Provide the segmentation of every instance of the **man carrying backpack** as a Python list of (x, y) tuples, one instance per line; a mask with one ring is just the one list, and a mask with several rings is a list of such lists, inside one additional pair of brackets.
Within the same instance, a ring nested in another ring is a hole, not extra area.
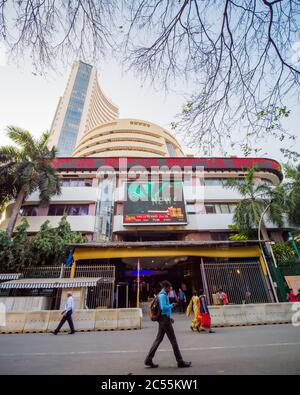
[(171, 284), (167, 281), (163, 281), (161, 285), (162, 285), (162, 289), (157, 298), (159, 309), (160, 311), (158, 316), (153, 320), (157, 320), (159, 325), (158, 332), (157, 336), (153, 344), (145, 361), (145, 365), (157, 369), (158, 365), (153, 363), (153, 358), (166, 333), (172, 346), (175, 356), (179, 368), (186, 368), (191, 366), (191, 362), (185, 362), (182, 357), (173, 328), (173, 321), (171, 317), (172, 310), (176, 304), (169, 304), (168, 294), (171, 288)]

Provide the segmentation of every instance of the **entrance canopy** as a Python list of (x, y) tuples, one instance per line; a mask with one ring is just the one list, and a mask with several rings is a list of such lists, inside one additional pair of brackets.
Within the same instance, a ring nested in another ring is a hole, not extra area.
[(181, 257), (194, 256), (210, 258), (244, 258), (255, 257), (259, 258), (261, 263), (264, 274), (267, 275), (267, 270), (258, 241), (163, 241), (161, 242), (107, 242), (79, 244), (72, 245), (75, 249), (73, 254), (75, 263), (80, 260), (127, 258), (158, 257)]

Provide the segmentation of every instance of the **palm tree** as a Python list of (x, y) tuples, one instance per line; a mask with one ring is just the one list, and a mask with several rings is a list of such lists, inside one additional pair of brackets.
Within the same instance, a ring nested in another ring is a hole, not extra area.
[(285, 193), (281, 186), (271, 186), (264, 183), (255, 183), (255, 174), (257, 170), (255, 167), (249, 169), (243, 179), (229, 179), (225, 187), (238, 191), (243, 198), (238, 205), (235, 211), (234, 217), (234, 221), (238, 228), (242, 231), (248, 232), (254, 229), (258, 229), (261, 224), (261, 231), (264, 239), (269, 240), (267, 229), (263, 217), (265, 212), (268, 219), (279, 227), (283, 227), (284, 221)]
[(0, 179), (2, 194), (1, 198), (9, 197), (15, 199), (15, 204), (7, 228), (8, 236), (12, 235), (21, 206), (28, 196), (35, 191), (38, 190), (40, 194), (40, 201), (42, 205), (48, 204), (50, 197), (60, 193), (60, 187), (59, 178), (57, 173), (51, 162), (56, 158), (56, 148), (50, 150), (47, 146), (47, 142), (49, 137), (49, 133), (43, 133), (39, 139), (35, 139), (29, 132), (20, 128), (9, 126), (7, 129), (7, 135), (17, 146), (12, 145), (0, 147)]
[(300, 225), (300, 165), (294, 167), (289, 165), (285, 165), (285, 171), (286, 181), (284, 184), (284, 188), (286, 191), (288, 205), (287, 206), (287, 211), (289, 222), (292, 225), (299, 227)]

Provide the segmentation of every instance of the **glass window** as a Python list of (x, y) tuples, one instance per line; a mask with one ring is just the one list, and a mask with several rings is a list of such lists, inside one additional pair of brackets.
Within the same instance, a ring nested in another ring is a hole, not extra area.
[(230, 213), (234, 214), (237, 207), (237, 204), (231, 204), (230, 203), (229, 208)]
[(234, 213), (237, 206), (237, 204), (229, 203), (212, 203), (210, 204), (206, 204), (205, 206), (207, 215), (208, 214), (227, 214)]
[(222, 179), (218, 179), (208, 178), (206, 179), (205, 180), (205, 186), (223, 186), (223, 181)]
[(228, 204), (220, 204), (220, 210), (222, 214), (228, 214), (230, 213), (229, 206)]
[(195, 203), (187, 203), (186, 205), (187, 213), (192, 214), (196, 214), (196, 207)]
[(215, 241), (225, 241), (229, 240), (229, 235), (231, 234), (227, 233), (223, 232), (224, 233), (211, 233), (212, 240)]
[(207, 214), (214, 214), (216, 213), (216, 209), (215, 205), (211, 205), (213, 204), (209, 205), (205, 205), (205, 209)]
[(20, 215), (23, 216), (37, 216), (38, 214), (38, 206), (35, 206), (29, 205), (27, 206), (23, 206), (20, 210)]
[(167, 149), (170, 156), (171, 157), (177, 157), (177, 153), (173, 144), (169, 143), (165, 144), (167, 145)]
[(216, 204), (214, 205), (215, 209), (215, 213), (217, 214), (221, 214), (222, 213), (221, 210), (221, 205), (220, 204)]
[(80, 63), (74, 84), (66, 113), (57, 147), (58, 149), (58, 156), (70, 156), (74, 150), (80, 125), (82, 113), (84, 106), (86, 96), (90, 78), (92, 67), (84, 63)]
[(92, 185), (93, 180), (91, 179), (79, 179), (75, 178), (77, 179), (65, 179), (61, 180), (61, 186), (64, 187), (91, 187)]
[(61, 216), (65, 214), (65, 213), (69, 216), (83, 216), (88, 215), (89, 209), (89, 205), (50, 205), (49, 210), (49, 216)]

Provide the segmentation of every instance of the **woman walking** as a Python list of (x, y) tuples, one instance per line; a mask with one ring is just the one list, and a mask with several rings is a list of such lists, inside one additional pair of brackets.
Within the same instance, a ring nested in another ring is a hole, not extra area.
[(199, 299), (197, 291), (193, 291), (193, 295), (188, 306), (186, 311), (186, 315), (189, 317), (193, 311), (194, 317), (191, 324), (191, 331), (198, 330), (198, 329), (201, 323), (201, 319), (199, 322), (198, 307)]
[(214, 333), (211, 328), (211, 318), (208, 306), (206, 295), (205, 295), (203, 290), (200, 290), (200, 295), (198, 305), (197, 319), (200, 323), (200, 324), (197, 328), (198, 332), (204, 331), (208, 333)]

